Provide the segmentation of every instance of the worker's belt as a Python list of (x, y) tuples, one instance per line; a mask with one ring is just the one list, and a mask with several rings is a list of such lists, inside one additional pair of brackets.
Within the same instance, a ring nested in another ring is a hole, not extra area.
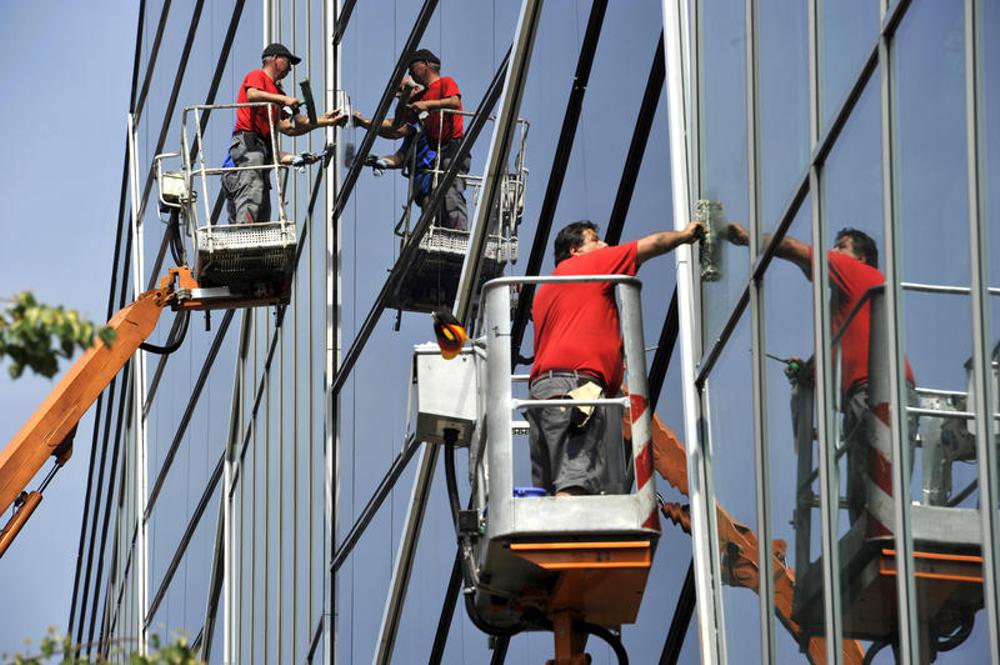
[(592, 372), (585, 370), (547, 370), (540, 373), (532, 379), (532, 383), (541, 379), (559, 377), (572, 377), (581, 380), (595, 382), (603, 388), (605, 383), (599, 376)]

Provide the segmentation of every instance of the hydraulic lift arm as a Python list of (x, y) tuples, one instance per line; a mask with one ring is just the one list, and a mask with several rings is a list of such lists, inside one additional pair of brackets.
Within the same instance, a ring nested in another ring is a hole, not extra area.
[(72, 454), (72, 439), (79, 421), (100, 394), (153, 331), (169, 298), (161, 284), (161, 288), (143, 293), (136, 301), (119, 311), (107, 324), (116, 334), (115, 340), (109, 347), (98, 341), (76, 361), (45, 400), (0, 454), (0, 513), (16, 502), (15, 514), (0, 532), (0, 557), (42, 499), (42, 491), (52, 475), (47, 478), (41, 489), (29, 492), (24, 491), (49, 456), (55, 457), (56, 469), (64, 465)]
[[(717, 517), (720, 545), (723, 555), (724, 583), (734, 586), (742, 586), (758, 593), (760, 569), (757, 537), (750, 528), (736, 520), (717, 503)], [(798, 642), (807, 641), (804, 645), (808, 657), (814, 665), (825, 663), (825, 640), (821, 637), (804, 638), (799, 625), (792, 620), (792, 601), (796, 575), (785, 560), (785, 542), (776, 539), (771, 548), (771, 568), (773, 572), (775, 596), (775, 611), (781, 623)], [(671, 430), (654, 414), (652, 426), (652, 435), (655, 467), (662, 477), (684, 495), (688, 495), (687, 463), (685, 447)], [(845, 639), (842, 643), (842, 657), (845, 665), (860, 665), (864, 658), (864, 651), (859, 642)], [(690, 515), (685, 507), (668, 503), (663, 506), (664, 514), (690, 534)]]
[[(15, 514), (0, 530), (0, 558), (42, 499), (42, 493), (56, 472), (71, 457), (73, 436), (79, 421), (101, 393), (155, 329), (163, 310), (169, 307), (175, 310), (206, 310), (268, 305), (278, 302), (273, 295), (250, 293), (235, 294), (226, 288), (201, 288), (186, 267), (170, 269), (157, 288), (141, 294), (136, 301), (120, 310), (107, 324), (117, 335), (110, 347), (97, 342), (77, 360), (41, 405), (0, 454), (0, 514), (14, 504)], [(55, 457), (55, 465), (37, 490), (26, 491), (28, 485), (50, 456)]]

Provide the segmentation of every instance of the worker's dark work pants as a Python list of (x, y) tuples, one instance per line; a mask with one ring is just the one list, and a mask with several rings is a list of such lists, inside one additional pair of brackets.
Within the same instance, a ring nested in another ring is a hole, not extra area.
[[(467, 206), (464, 193), (466, 185), (463, 176), (468, 174), (471, 163), (471, 155), (467, 155), (462, 161), (455, 178), (445, 193), (443, 201), (434, 222), (437, 226), (454, 229), (467, 230)], [(461, 139), (453, 139), (444, 143), (441, 147), (440, 173), (438, 179), (442, 177), (450, 167), (461, 143)], [(433, 190), (416, 201), (422, 208), (433, 197)]]
[(570, 488), (580, 488), (590, 494), (618, 494), (626, 492), (624, 445), (622, 439), (622, 410), (611, 407), (597, 407), (582, 428), (574, 423), (573, 407), (559, 406), (559, 399), (590, 380), (586, 377), (568, 374), (536, 378), (531, 384), (530, 393), (532, 399), (553, 399), (553, 407), (526, 409), (524, 414), (530, 425), (529, 431), (533, 484), (552, 493)]
[[(263, 168), (251, 170), (239, 171), (223, 173), (222, 184), (227, 201), (228, 216), (230, 224), (240, 224), (270, 221), (271, 215), (270, 193), (271, 187), (269, 170)], [(272, 164), (270, 138), (265, 138), (253, 132), (242, 131), (234, 134), (230, 149), (230, 156), (234, 165), (238, 167), (257, 166), (262, 167)]]

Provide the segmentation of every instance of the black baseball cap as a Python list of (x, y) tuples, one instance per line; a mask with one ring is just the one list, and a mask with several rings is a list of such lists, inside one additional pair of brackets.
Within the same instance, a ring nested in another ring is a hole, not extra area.
[(440, 65), (441, 63), (440, 59), (429, 50), (424, 48), (412, 52), (407, 62), (408, 65), (412, 65), (413, 63), (422, 61)]
[(288, 58), (292, 65), (298, 65), (301, 61), (301, 59), (290, 52), (287, 47), (280, 43), (272, 43), (265, 48), (262, 54), (262, 58), (270, 56), (283, 56)]

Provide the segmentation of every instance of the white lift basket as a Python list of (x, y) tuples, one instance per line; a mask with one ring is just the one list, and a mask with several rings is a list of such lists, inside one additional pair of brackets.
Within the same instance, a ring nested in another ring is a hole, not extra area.
[[(497, 626), (517, 624), (528, 612), (552, 613), (562, 603), (576, 603), (582, 619), (604, 625), (631, 623), (635, 618), (660, 530), (654, 484), (650, 418), (641, 314), (640, 282), (631, 276), (599, 276), (498, 278), (485, 283), (483, 295), (486, 343), (485, 373), (482, 384), (486, 411), (485, 432), (473, 438), (470, 454), (474, 509), (479, 519), (480, 535), (472, 543), (476, 563), (475, 604), (480, 617)], [(515, 430), (523, 429), (525, 422), (513, 420), (515, 411), (552, 405), (551, 401), (514, 399), (511, 382), (528, 378), (511, 374), (511, 287), (517, 284), (613, 282), (618, 296), (626, 365), (628, 396), (589, 400), (560, 400), (561, 406), (593, 405), (627, 417), (631, 427), (632, 462), (637, 490), (628, 494), (563, 497), (515, 495), (513, 468)], [(566, 588), (574, 588), (572, 598), (558, 597)], [(565, 575), (582, 575), (569, 582)]]
[[(278, 302), (287, 302), (296, 259), (297, 240), (295, 224), (287, 219), (285, 204), (284, 167), (278, 161), (279, 150), (276, 136), (271, 136), (272, 159), (269, 163), (258, 166), (209, 167), (206, 162), (202, 115), (208, 112), (256, 106), (266, 106), (269, 116), (274, 111), (272, 103), (256, 103), (188, 106), (183, 111), (180, 152), (157, 155), (154, 159), (161, 207), (179, 209), (184, 219), (184, 227), (191, 238), (194, 251), (193, 275), (203, 287), (224, 287), (236, 292), (274, 296)], [(209, 198), (209, 176), (220, 177), (226, 173), (246, 170), (273, 171), (272, 187), (275, 191), (274, 209), (279, 213), (276, 220), (250, 224), (213, 224)], [(180, 170), (164, 172), (162, 162), (166, 159), (181, 159)], [(189, 121), (192, 117), (194, 133), (193, 148), (189, 135)], [(199, 197), (203, 208), (204, 219), (199, 219)]]

